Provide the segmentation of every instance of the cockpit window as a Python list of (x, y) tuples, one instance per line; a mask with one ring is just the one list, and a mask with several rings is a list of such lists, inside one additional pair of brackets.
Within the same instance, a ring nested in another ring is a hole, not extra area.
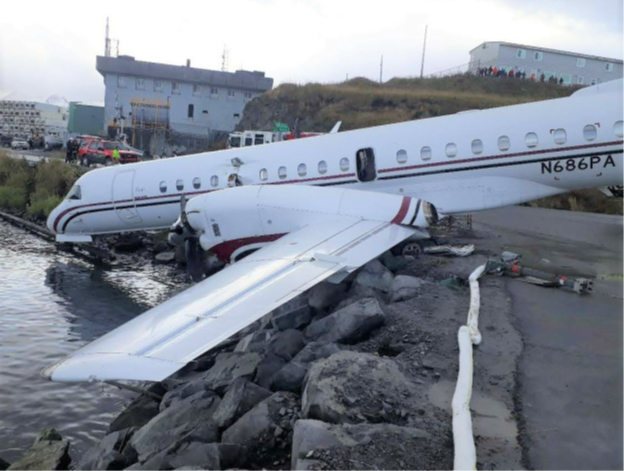
[(80, 200), (81, 198), (81, 189), (79, 185), (74, 185), (68, 194), (66, 199), (71, 200)]

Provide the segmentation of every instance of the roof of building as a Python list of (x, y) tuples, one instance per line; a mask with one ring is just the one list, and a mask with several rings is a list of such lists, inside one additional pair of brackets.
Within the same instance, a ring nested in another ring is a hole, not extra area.
[(498, 44), (509, 47), (539, 51), (573, 56), (579, 58), (583, 58), (609, 62), (622, 64), (624, 62), (621, 60), (604, 57), (559, 50), (541, 47), (524, 45), (515, 43), (511, 43), (502, 41), (488, 41), (481, 44), (470, 51), (470, 53), (480, 48), (485, 44)]
[(104, 76), (108, 74), (126, 75), (167, 80), (213, 86), (220, 86), (255, 91), (266, 91), (271, 89), (273, 85), (273, 79), (265, 76), (264, 72), (238, 70), (234, 73), (195, 68), (188, 66), (182, 66), (163, 64), (136, 60), (130, 56), (109, 57), (103, 56), (97, 56), (96, 69)]

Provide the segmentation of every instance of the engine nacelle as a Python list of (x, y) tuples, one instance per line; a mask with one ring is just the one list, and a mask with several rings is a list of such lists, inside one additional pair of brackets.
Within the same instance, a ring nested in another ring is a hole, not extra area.
[(214, 192), (193, 198), (186, 203), (186, 212), (189, 224), (197, 232), (201, 246), (204, 250), (214, 252), (224, 262), (241, 250), (256, 249), (304, 226), (346, 218), (371, 220), (424, 228), (436, 222), (438, 217), (435, 207), (430, 203), (414, 198), (389, 194), (347, 189), (293, 185), (263, 185), (238, 187)]

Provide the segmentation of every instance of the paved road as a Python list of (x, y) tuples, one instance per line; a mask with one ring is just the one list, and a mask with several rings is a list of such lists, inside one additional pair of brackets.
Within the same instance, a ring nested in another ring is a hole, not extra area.
[(512, 280), (506, 282), (512, 297), (514, 315), (525, 346), (518, 365), (518, 389), (523, 420), (520, 438), (525, 447), (525, 465), (538, 469), (623, 469), (623, 393), (622, 217), (520, 207), (509, 207), (474, 215), (475, 228), (484, 230), (493, 236), (485, 243), (495, 250), (505, 249), (523, 254), (526, 265), (559, 273), (596, 277), (594, 294), (584, 297), (561, 290), (542, 288)]

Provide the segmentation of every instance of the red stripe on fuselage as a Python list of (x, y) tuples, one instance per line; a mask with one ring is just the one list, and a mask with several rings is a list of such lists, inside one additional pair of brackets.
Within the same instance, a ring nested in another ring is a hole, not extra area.
[(409, 207), (410, 205), (410, 198), (405, 196), (404, 195), (401, 205), (397, 214), (393, 220), (392, 219), (391, 223), (398, 224), (402, 222), (406, 215)]
[(286, 233), (282, 233), (280, 234), (273, 234), (236, 239), (223, 242), (209, 249), (211, 252), (215, 253), (220, 260), (224, 262), (229, 262), (230, 257), (234, 252), (242, 247), (254, 244), (272, 242), (286, 235)]

